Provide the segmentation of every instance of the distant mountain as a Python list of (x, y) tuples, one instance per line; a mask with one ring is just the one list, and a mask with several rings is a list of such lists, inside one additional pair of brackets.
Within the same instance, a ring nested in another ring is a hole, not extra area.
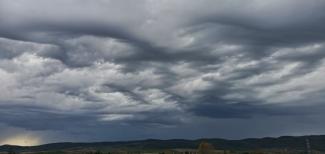
[(192, 149), (196, 149), (201, 142), (204, 141), (211, 143), (216, 149), (241, 150), (268, 149), (278, 149), (301, 150), (305, 150), (306, 146), (306, 139), (308, 138), (311, 146), (313, 150), (324, 151), (325, 153), (325, 135), (317, 135), (313, 136), (302, 136), (296, 137), (290, 136), (286, 136), (275, 138), (268, 137), (266, 138), (256, 138), (237, 140), (215, 139), (211, 138), (211, 139), (183, 140), (185, 139), (159, 140), (153, 139), (134, 141), (112, 142), (106, 142), (84, 143), (72, 143), (68, 142), (62, 143), (55, 143), (29, 147), (19, 146), (6, 145), (0, 146), (0, 152), (11, 151), (9, 150), (20, 151), (43, 151), (66, 150), (73, 149), (92, 148), (94, 149), (99, 148), (122, 149), (136, 149), (140, 150), (149, 149), (183, 149), (187, 148)]

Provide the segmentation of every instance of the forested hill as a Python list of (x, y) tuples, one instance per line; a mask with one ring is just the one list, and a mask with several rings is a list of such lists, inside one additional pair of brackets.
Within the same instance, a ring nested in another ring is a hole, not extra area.
[(325, 151), (325, 135), (318, 135), (316, 136), (300, 136), (296, 137), (292, 136), (285, 136), (277, 138), (273, 138), (269, 137), (265, 138), (257, 138), (237, 140), (216, 139), (208, 139), (186, 140), (181, 139), (163, 140), (159, 140), (153, 139), (134, 141), (112, 142), (105, 142), (83, 143), (72, 143), (68, 142), (62, 143), (55, 143), (29, 147), (6, 145), (0, 146), (0, 151), (7, 151), (11, 150), (20, 151), (42, 151), (61, 150), (81, 148), (101, 148), (124, 149), (164, 149), (187, 148), (196, 149), (201, 142), (204, 141), (211, 143), (216, 149), (241, 150), (266, 149), (285, 149), (304, 150), (306, 146), (306, 139), (308, 138), (310, 142), (312, 149), (320, 151)]

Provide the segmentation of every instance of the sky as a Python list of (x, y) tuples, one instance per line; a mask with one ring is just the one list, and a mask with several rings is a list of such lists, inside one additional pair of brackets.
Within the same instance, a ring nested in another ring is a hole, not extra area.
[(325, 1), (321, 0), (177, 0), (14, 0), (0, 0), (0, 144), (36, 145), (46, 143), (68, 141), (81, 142), (131, 140), (154, 138), (159, 139), (183, 138), (187, 139), (206, 138), (216, 138), (239, 139), (249, 137), (296, 135), (325, 134), (325, 101)]

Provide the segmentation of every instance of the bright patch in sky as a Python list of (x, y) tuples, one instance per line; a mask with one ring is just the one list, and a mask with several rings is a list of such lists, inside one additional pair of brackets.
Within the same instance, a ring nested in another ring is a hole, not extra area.
[(37, 137), (29, 135), (16, 135), (18, 136), (13, 136), (3, 140), (4, 141), (0, 142), (0, 145), (4, 145), (6, 144), (11, 145), (28, 146), (39, 145), (40, 143), (40, 139)]

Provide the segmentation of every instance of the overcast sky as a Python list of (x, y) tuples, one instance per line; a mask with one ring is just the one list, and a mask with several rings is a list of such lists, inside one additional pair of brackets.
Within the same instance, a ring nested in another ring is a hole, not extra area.
[(65, 141), (106, 141), (157, 138), (161, 139), (215, 137), (235, 139), (251, 137), (290, 135), (325, 134), (325, 10), (325, 0), (139, 0), (0, 0), (0, 144), (22, 144), (26, 145)]

